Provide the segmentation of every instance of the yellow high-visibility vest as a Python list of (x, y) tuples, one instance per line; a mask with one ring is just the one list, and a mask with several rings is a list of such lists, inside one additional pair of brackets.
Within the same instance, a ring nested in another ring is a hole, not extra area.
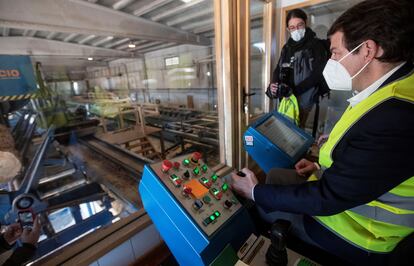
[(298, 102), (296, 97), (292, 94), (291, 96), (287, 97), (283, 97), (279, 103), (278, 112), (279, 113), (286, 116), (287, 117), (293, 122), (297, 125), (299, 125), (299, 107)]
[[(387, 253), (392, 251), (399, 242), (414, 231), (414, 176), (409, 178), (375, 200), (368, 203), (331, 216), (314, 216), (316, 220), (343, 239), (354, 245), (371, 252)], [(364, 100), (353, 107), (349, 107), (344, 113), (333, 129), (326, 143), (322, 146), (319, 156), (319, 162), (321, 166), (328, 168), (333, 164), (332, 154), (336, 146), (349, 129), (360, 119), (381, 103), (391, 98), (400, 99), (410, 103), (414, 104), (414, 74), (410, 74), (409, 76), (400, 80), (394, 82), (378, 90)]]

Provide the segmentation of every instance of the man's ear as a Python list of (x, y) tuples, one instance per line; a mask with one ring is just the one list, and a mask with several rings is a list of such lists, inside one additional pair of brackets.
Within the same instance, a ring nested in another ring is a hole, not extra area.
[(374, 59), (382, 56), (384, 52), (382, 48), (376, 42), (372, 40), (367, 40), (365, 46), (366, 44), (367, 51), (368, 51), (366, 55), (366, 61), (370, 61)]

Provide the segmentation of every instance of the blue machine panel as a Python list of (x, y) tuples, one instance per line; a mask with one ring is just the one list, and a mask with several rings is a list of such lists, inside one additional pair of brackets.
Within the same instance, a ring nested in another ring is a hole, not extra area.
[(244, 135), (244, 146), (249, 155), (255, 160), (266, 174), (271, 168), (292, 168), (295, 163), (304, 155), (314, 141), (310, 135), (283, 116), (276, 111), (265, 115), (260, 119), (248, 128)]
[[(225, 181), (222, 177), (212, 178), (214, 174), (201, 160), (195, 162), (188, 156), (175, 158), (173, 163), (188, 161), (189, 165), (182, 165), (177, 168), (172, 168), (165, 171), (160, 171), (164, 166), (163, 162), (144, 166), (144, 172), (139, 187), (140, 194), (144, 207), (171, 251), (180, 265), (209, 265), (229, 243), (235, 251), (239, 248), (255, 229), (247, 212), (236, 199), (231, 191), (224, 187)], [(213, 214), (212, 210), (218, 211), (220, 215), (211, 220), (207, 219)], [(221, 193), (214, 196), (214, 188)], [(196, 167), (200, 170), (199, 174), (195, 174)], [(192, 185), (199, 184), (204, 187), (193, 186)], [(201, 191), (209, 191), (206, 193), (198, 193)], [(188, 171), (190, 176), (183, 174)], [(207, 195), (210, 201), (205, 200)], [(187, 189), (193, 188), (192, 192)]]

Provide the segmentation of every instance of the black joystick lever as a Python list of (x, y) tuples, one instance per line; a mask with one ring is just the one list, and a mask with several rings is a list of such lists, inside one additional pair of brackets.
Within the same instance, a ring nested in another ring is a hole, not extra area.
[(237, 175), (241, 177), (245, 177), (246, 175), (244, 172), (240, 171), (239, 172), (238, 170)]
[(288, 262), (286, 246), (287, 237), (291, 224), (290, 222), (286, 220), (278, 219), (272, 226), (270, 235), (271, 243), (267, 251), (266, 256), (266, 261), (269, 266), (286, 266)]

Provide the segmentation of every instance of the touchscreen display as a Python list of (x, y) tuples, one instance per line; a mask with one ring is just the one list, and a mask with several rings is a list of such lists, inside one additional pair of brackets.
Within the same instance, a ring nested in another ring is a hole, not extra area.
[(291, 157), (295, 157), (300, 150), (306, 142), (305, 137), (300, 134), (275, 117), (276, 116), (271, 116), (265, 121), (257, 127), (257, 130), (265, 136), (274, 144), (283, 151)]

